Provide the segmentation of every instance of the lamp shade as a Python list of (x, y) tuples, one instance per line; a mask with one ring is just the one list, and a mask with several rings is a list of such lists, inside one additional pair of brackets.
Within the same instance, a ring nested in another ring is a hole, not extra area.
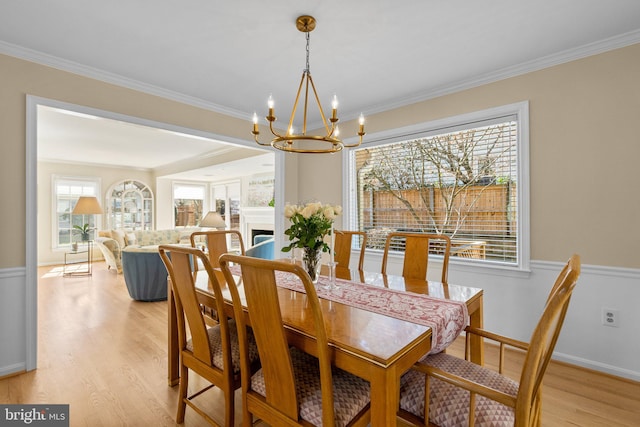
[(205, 216), (200, 223), (200, 227), (215, 228), (225, 228), (226, 224), (223, 218), (218, 212), (214, 211), (209, 211)]
[(102, 214), (103, 211), (96, 197), (94, 196), (80, 196), (71, 214)]

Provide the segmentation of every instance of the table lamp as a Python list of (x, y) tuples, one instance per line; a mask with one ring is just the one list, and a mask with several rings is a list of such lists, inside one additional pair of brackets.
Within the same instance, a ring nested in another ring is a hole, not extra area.
[(200, 227), (207, 228), (212, 228), (221, 229), (226, 228), (226, 224), (223, 218), (218, 212), (214, 211), (209, 211), (205, 216), (200, 223)]
[(96, 197), (94, 196), (80, 196), (71, 214), (77, 215), (92, 214), (103, 214), (103, 211)]

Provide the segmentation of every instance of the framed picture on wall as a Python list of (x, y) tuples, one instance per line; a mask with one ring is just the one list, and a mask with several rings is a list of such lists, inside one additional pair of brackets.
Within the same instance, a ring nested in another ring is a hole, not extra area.
[(255, 175), (249, 178), (247, 193), (247, 207), (265, 207), (272, 206), (274, 195), (274, 189), (275, 179), (273, 174), (264, 174), (262, 175)]

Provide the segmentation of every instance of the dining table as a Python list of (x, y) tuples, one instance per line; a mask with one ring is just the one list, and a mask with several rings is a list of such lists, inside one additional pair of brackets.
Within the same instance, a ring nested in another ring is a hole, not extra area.
[[(317, 288), (331, 350), (332, 364), (342, 369), (369, 381), (371, 388), (371, 426), (395, 426), (399, 400), (400, 376), (429, 352), (441, 351), (456, 338), (465, 326), (482, 327), (483, 291), (478, 288), (428, 280), (408, 279), (400, 276), (336, 267), (334, 282), (327, 278), (327, 267), (323, 266)], [(308, 308), (306, 292), (293, 280), (279, 280), (278, 289), (282, 316), (289, 344), (311, 354), (316, 353), (312, 319)], [(179, 355), (176, 313), (170, 279), (168, 285), (168, 382), (171, 387), (179, 382)], [(215, 307), (214, 298), (206, 271), (194, 272), (194, 281), (199, 301), (204, 307)], [(215, 270), (225, 301), (225, 316), (234, 316), (231, 296), (221, 271)], [(482, 341), (471, 341), (471, 360), (477, 363), (483, 363)], [(240, 270), (238, 266), (233, 272), (241, 299), (245, 303)]]

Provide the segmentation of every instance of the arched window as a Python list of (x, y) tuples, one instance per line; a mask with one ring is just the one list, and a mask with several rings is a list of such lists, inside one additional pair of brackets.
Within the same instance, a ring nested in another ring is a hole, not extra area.
[(113, 229), (144, 230), (150, 230), (154, 228), (154, 198), (153, 193), (149, 186), (142, 182), (130, 179), (119, 182), (111, 187), (107, 194), (107, 210), (108, 228)]

